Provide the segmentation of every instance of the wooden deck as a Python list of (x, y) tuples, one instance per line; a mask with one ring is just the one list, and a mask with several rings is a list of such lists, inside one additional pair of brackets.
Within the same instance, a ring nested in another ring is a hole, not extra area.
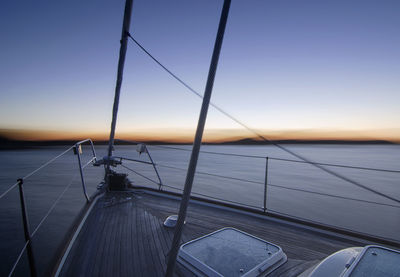
[[(173, 199), (136, 191), (138, 192), (118, 192), (108, 193), (101, 197), (94, 206), (70, 251), (60, 272), (60, 276), (163, 276), (166, 268), (167, 256), (173, 236), (173, 230), (164, 227), (163, 222), (166, 217), (172, 214), (177, 214), (179, 202)], [(295, 276), (304, 270), (337, 250), (353, 246), (360, 246), (360, 243), (316, 233), (303, 228), (258, 217), (254, 217), (228, 210), (219, 209), (191, 202), (188, 211), (183, 237), (183, 242), (193, 239), (224, 227), (234, 227), (281, 246), (288, 257), (288, 262), (272, 274), (272, 276)], [(182, 275), (182, 271), (178, 267), (176, 271), (177, 275)]]

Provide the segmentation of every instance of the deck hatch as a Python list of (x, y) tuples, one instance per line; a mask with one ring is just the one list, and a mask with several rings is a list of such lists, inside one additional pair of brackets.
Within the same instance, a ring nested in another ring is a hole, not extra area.
[(181, 246), (178, 256), (178, 262), (197, 275), (214, 276), (257, 276), (265, 274), (275, 269), (286, 261), (286, 256), (280, 247), (261, 239), (236, 229), (232, 228), (224, 228), (210, 234), (188, 242)]
[(400, 252), (391, 249), (378, 246), (367, 246), (361, 253), (356, 261), (349, 270), (345, 276), (355, 277), (364, 276), (385, 276), (392, 277), (399, 276), (400, 268)]

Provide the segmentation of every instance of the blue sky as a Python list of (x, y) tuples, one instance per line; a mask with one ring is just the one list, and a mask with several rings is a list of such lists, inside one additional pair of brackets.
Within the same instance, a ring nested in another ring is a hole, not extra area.
[[(282, 133), (344, 134), (361, 135), (369, 138), (400, 137), (399, 125), (400, 79), (400, 1), (255, 1), (233, 0), (213, 92), (212, 101), (250, 126), (273, 136)], [(108, 134), (114, 93), (124, 2), (120, 0), (54, 1), (5, 1), (0, 2), (0, 129), (49, 131), (62, 137), (73, 134)], [(150, 52), (198, 91), (203, 92), (223, 0), (191, 1), (134, 0), (131, 32)], [(116, 133), (122, 136), (137, 135), (154, 137), (191, 136), (196, 125), (201, 102), (150, 60), (134, 44), (129, 44)], [(238, 134), (241, 127), (210, 108), (206, 134)]]

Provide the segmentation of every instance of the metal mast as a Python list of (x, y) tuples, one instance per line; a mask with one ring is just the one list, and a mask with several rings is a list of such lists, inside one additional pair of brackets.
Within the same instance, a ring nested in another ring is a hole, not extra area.
[(121, 43), (119, 57), (117, 78), (115, 92), (113, 108), (112, 117), (111, 127), (109, 140), (108, 151), (108, 162), (106, 174), (108, 172), (110, 165), (110, 157), (112, 156), (114, 140), (116, 124), (118, 111), (119, 101), (123, 75), (123, 71), (124, 67), (127, 48), (128, 37), (131, 19), (133, 0), (126, 0), (124, 15), (122, 31), (120, 43)]
[(217, 67), (225, 30), (228, 15), (230, 6), (231, 0), (224, 0), (224, 2), (213, 52), (209, 72), (202, 104), (199, 118), (192, 151), (187, 173), (184, 190), (182, 198), (177, 222), (169, 256), (166, 274), (167, 277), (172, 277), (173, 274), (182, 233), (191, 191), (201, 144), (205, 124), (209, 105), (213, 86)]

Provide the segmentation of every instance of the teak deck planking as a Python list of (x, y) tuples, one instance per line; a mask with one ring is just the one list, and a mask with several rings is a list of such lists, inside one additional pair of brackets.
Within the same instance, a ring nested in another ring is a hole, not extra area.
[[(177, 214), (179, 206), (179, 200), (151, 194), (141, 191), (132, 192), (109, 192), (99, 198), (92, 210), (72, 247), (60, 273), (60, 276), (164, 276), (169, 248), (173, 237), (173, 229), (164, 227), (163, 222), (168, 215)], [(255, 217), (229, 210), (221, 209), (191, 202), (189, 206), (183, 236), (182, 243), (199, 237), (224, 227), (234, 227), (280, 246), (288, 257), (288, 262), (270, 275), (273, 276), (294, 276), (331, 254), (341, 249), (354, 246), (364, 246), (354, 241), (331, 236), (288, 224), (265, 218)], [(176, 274), (182, 276), (184, 269), (177, 267)]]

